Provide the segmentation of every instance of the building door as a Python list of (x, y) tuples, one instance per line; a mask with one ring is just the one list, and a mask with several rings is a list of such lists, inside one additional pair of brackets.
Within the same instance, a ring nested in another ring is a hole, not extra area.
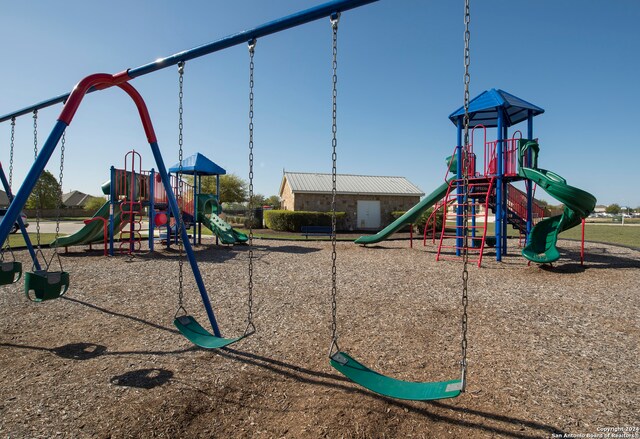
[(381, 225), (381, 214), (380, 201), (374, 200), (357, 200), (357, 220), (358, 228), (363, 229), (379, 229)]

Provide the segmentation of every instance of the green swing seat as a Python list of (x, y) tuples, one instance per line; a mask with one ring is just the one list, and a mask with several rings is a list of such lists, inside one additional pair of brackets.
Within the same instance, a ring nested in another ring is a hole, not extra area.
[[(40, 302), (61, 297), (67, 292), (69, 285), (69, 273), (64, 271), (50, 272), (43, 270), (37, 270), (37, 271), (25, 273), (25, 294), (29, 300), (36, 302)], [(33, 297), (31, 294), (33, 291)]]
[(212, 349), (221, 348), (236, 342), (251, 334), (249, 333), (240, 337), (232, 338), (228, 338), (218, 337), (210, 333), (197, 322), (193, 316), (186, 316), (175, 317), (174, 324), (180, 332), (185, 337), (194, 344), (203, 348)]
[(2, 262), (0, 269), (0, 285), (6, 285), (14, 283), (18, 281), (22, 276), (22, 263), (17, 261), (10, 262)]
[(456, 397), (461, 393), (462, 387), (462, 380), (456, 380), (437, 382), (412, 382), (399, 380), (385, 376), (370, 369), (360, 363), (344, 352), (337, 352), (331, 356), (330, 363), (337, 370), (352, 381), (365, 388), (381, 395), (397, 399), (421, 401), (443, 399)]

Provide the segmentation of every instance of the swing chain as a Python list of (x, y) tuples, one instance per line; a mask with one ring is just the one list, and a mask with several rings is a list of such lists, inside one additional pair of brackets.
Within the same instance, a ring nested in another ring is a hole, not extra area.
[(176, 180), (177, 190), (178, 218), (176, 218), (176, 233), (181, 235), (178, 237), (179, 259), (179, 268), (178, 281), (179, 285), (178, 292), (178, 308), (176, 312), (176, 317), (180, 311), (186, 313), (183, 303), (184, 298), (183, 279), (183, 268), (184, 260), (182, 236), (182, 229), (183, 227), (181, 202), (182, 204), (182, 185), (181, 183), (183, 167), (183, 89), (184, 61), (178, 62), (179, 84), (179, 121), (178, 125), (179, 133), (178, 139), (179, 149), (178, 160), (179, 164), (179, 168)]
[(463, 245), (462, 300), (463, 312), (462, 316), (461, 365), (461, 391), (464, 392), (466, 387), (467, 359), (467, 331), (468, 315), (467, 311), (468, 305), (468, 279), (469, 275), (468, 268), (469, 256), (468, 249), (469, 201), (469, 167), (470, 163), (469, 152), (469, 127), (470, 121), (469, 110), (470, 96), (469, 91), (470, 75), (469, 71), (470, 61), (470, 32), (469, 28), (470, 20), (470, 0), (465, 0), (465, 11), (464, 22), (465, 26), (464, 39), (464, 120), (463, 118), (464, 130), (463, 165), (463, 189), (464, 193), (463, 222)]
[(331, 15), (332, 39), (332, 68), (333, 72), (332, 81), (332, 142), (332, 179), (331, 224), (332, 266), (331, 270), (332, 288), (331, 292), (332, 308), (332, 339), (329, 351), (330, 358), (334, 352), (339, 352), (337, 325), (337, 268), (336, 264), (337, 260), (336, 239), (336, 205), (337, 183), (337, 78), (337, 44), (338, 26), (340, 13), (335, 13)]
[[(66, 130), (62, 133), (61, 144), (60, 166), (59, 179), (59, 184), (60, 190), (62, 190), (63, 180), (64, 164), (65, 152), (66, 134)], [(59, 236), (60, 225), (61, 205), (59, 202), (57, 211), (56, 230), (56, 241)], [(56, 251), (57, 253), (57, 247), (55, 247)]]
[(14, 164), (14, 148), (15, 134), (15, 130), (16, 118), (12, 116), (11, 123), (11, 131), (10, 146), (9, 179), (9, 187), (12, 191), (13, 166)]
[[(39, 251), (41, 244), (40, 239), (40, 210), (41, 192), (42, 186), (39, 179), (36, 183), (36, 195), (35, 193), (36, 201), (36, 235), (37, 247)], [(38, 111), (36, 108), (33, 112), (33, 125), (34, 147), (34, 160), (36, 160), (38, 155), (38, 136), (37, 127)]]
[[(12, 117), (11, 122), (10, 152), (9, 178), (9, 190), (11, 193), (13, 171), (14, 153), (15, 129), (15, 117)], [(9, 236), (8, 235), (0, 250), (0, 262), (4, 262), (5, 251), (5, 247), (11, 254), (15, 261), (15, 256), (12, 251), (10, 243)]]
[(255, 331), (255, 326), (253, 320), (253, 236), (254, 206), (254, 188), (253, 183), (254, 173), (253, 169), (254, 161), (254, 152), (253, 154), (254, 142), (253, 138), (254, 132), (254, 125), (253, 121), (254, 115), (254, 56), (257, 40), (254, 38), (248, 42), (248, 47), (250, 59), (249, 68), (249, 186), (249, 201), (248, 205), (249, 211), (249, 237), (248, 242), (249, 246), (248, 255), (248, 309), (247, 326), (245, 330), (245, 335)]
[[(59, 180), (59, 186), (62, 190), (63, 179), (64, 163), (65, 150), (66, 138), (66, 130), (62, 132), (61, 143), (60, 167)], [(59, 253), (58, 252), (58, 247), (56, 246), (48, 261), (45, 258), (46, 271), (48, 272), (54, 257), (56, 257), (60, 268), (60, 272), (64, 271)], [(60, 224), (61, 210), (61, 199), (58, 205), (57, 210), (55, 238), (57, 240), (59, 237)]]

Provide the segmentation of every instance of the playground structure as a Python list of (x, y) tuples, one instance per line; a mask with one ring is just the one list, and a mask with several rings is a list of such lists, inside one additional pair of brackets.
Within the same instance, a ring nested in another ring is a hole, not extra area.
[[(149, 251), (153, 252), (155, 248), (154, 243), (159, 240), (169, 246), (179, 239), (176, 230), (176, 220), (167, 209), (168, 203), (167, 193), (154, 169), (141, 170), (141, 155), (134, 150), (126, 154), (123, 168), (110, 167), (110, 179), (101, 186), (102, 192), (110, 198), (86, 223), (84, 227), (72, 235), (59, 237), (51, 245), (55, 247), (65, 247), (103, 242), (107, 253), (112, 256), (117, 252), (125, 252), (129, 254), (140, 250), (144, 232), (147, 236)], [(225, 244), (232, 244), (246, 242), (247, 236), (234, 229), (218, 216), (221, 212), (221, 206), (216, 195), (201, 193), (201, 176), (206, 175), (216, 175), (219, 193), (219, 175), (224, 175), (226, 171), (199, 153), (185, 159), (183, 174), (193, 175), (193, 185), (176, 175), (177, 165), (169, 169), (170, 182), (175, 193), (181, 192), (182, 196), (178, 201), (184, 224), (187, 229), (193, 228), (193, 245), (202, 244), (202, 225), (211, 230), (219, 241)], [(146, 218), (149, 228), (143, 231), (143, 222)], [(160, 235), (156, 237), (156, 229), (160, 230)]]
[[(164, 163), (145, 102), (129, 81), (139, 76), (173, 65), (178, 65), (180, 77), (180, 141), (178, 181), (186, 168), (182, 158), (182, 83), (185, 61), (241, 43), (248, 43), (250, 58), (250, 103), (249, 120), (250, 196), (252, 192), (253, 160), (253, 54), (257, 38), (327, 16), (331, 18), (333, 42), (333, 95), (332, 158), (333, 162), (332, 277), (332, 338), (329, 353), (331, 365), (354, 382), (377, 393), (399, 399), (426, 400), (455, 397), (465, 390), (467, 359), (466, 355), (467, 333), (467, 264), (475, 235), (469, 236), (472, 206), (469, 200), (492, 192), (491, 183), (487, 188), (473, 182), (476, 176), (473, 156), (468, 137), (470, 120), (473, 116), (468, 98), (468, 67), (469, 63), (468, 38), (465, 38), (465, 64), (466, 68), (464, 116), (456, 119), (459, 140), (456, 152), (457, 177), (446, 182), (448, 194), (455, 188), (457, 227), (455, 251), (463, 257), (463, 301), (461, 369), (460, 379), (436, 382), (409, 382), (386, 377), (366, 367), (338, 347), (336, 306), (337, 286), (335, 216), (337, 123), (337, 30), (341, 12), (375, 1), (351, 1), (332, 2), (233, 36), (132, 69), (116, 74), (95, 74), (82, 79), (69, 95), (59, 97), (0, 118), (0, 122), (61, 102), (65, 102), (57, 122), (26, 177), (0, 226), (0, 239), (4, 241), (44, 168), (87, 93), (117, 86), (130, 97), (136, 106), (158, 169), (159, 182), (166, 196), (166, 203), (170, 213), (175, 219), (175, 233), (180, 235), (179, 245), (181, 256), (183, 245), (213, 332), (206, 331), (183, 307), (182, 258), (179, 267), (179, 305), (174, 323), (183, 335), (197, 345), (209, 348), (218, 348), (241, 340), (253, 332), (252, 311), (252, 255), (249, 251), (249, 308), (247, 329), (241, 337), (222, 338), (187, 232), (183, 211), (193, 206), (192, 217), (197, 218), (196, 204), (214, 206), (205, 201), (201, 203), (195, 195), (190, 199), (183, 194), (184, 187), (180, 184), (174, 185)], [(135, 171), (135, 158), (132, 153), (132, 168), (113, 178), (109, 187), (113, 202), (120, 197), (120, 221), (130, 227), (120, 236), (128, 239), (128, 251), (133, 251), (139, 238), (140, 213), (146, 196), (155, 203), (155, 198), (150, 193), (162, 192), (160, 187), (154, 187), (157, 178), (149, 176), (149, 191), (143, 189), (146, 179), (141, 170)], [(535, 168), (533, 158), (537, 145), (528, 142), (521, 145), (532, 155), (525, 164), (533, 166), (522, 170), (524, 176), (541, 184), (551, 185), (548, 180), (562, 181), (554, 174)], [(505, 174), (500, 171), (502, 147), (497, 152), (497, 198), (501, 204), (504, 197)], [(578, 216), (570, 214), (558, 220), (555, 231), (572, 224)], [(468, 36), (469, 9), (467, 0), (465, 14), (466, 34)], [(500, 137), (496, 144), (502, 146), (506, 142)], [(495, 239), (501, 241), (502, 229)], [(544, 235), (547, 242), (552, 233)], [(117, 188), (113, 181), (122, 183)], [(501, 255), (502, 244), (497, 244)], [(461, 134), (464, 129), (464, 143)]]
[[(462, 138), (464, 108), (459, 108), (448, 117), (457, 126), (457, 144), (452, 155), (448, 157), (445, 182), (406, 213), (375, 235), (359, 237), (355, 242), (361, 244), (380, 242), (406, 225), (414, 223), (428, 208), (435, 207), (425, 227), (425, 233), (431, 220), (435, 225), (435, 216), (440, 209), (443, 213), (443, 222), (438, 245), (436, 260), (455, 258), (459, 259), (463, 250), (474, 255), (471, 261), (481, 265), (485, 246), (495, 246), (497, 262), (507, 253), (507, 227), (511, 224), (526, 240), (521, 254), (530, 261), (543, 264), (555, 262), (561, 256), (556, 246), (558, 233), (580, 224), (594, 209), (597, 200), (591, 194), (567, 184), (565, 179), (554, 173), (538, 167), (539, 145), (533, 134), (533, 118), (543, 113), (543, 109), (502, 90), (491, 88), (469, 102), (470, 125), (472, 124), (468, 148), (470, 156), (467, 170), (463, 169)], [(544, 210), (535, 203), (534, 197), (537, 185), (565, 205), (564, 214), (543, 220)], [(462, 242), (464, 231), (462, 222), (465, 206), (469, 211), (470, 219), (469, 232), (471, 245), (467, 250)], [(521, 130), (516, 130), (510, 137), (507, 129), (522, 122), (527, 122), (527, 137), (523, 139)], [(487, 236), (489, 210), (495, 213), (495, 236)], [(464, 172), (468, 173), (469, 195), (465, 196), (462, 186)], [(478, 151), (474, 150), (475, 131), (482, 140)], [(496, 140), (488, 139), (486, 131), (495, 127)], [(455, 222), (454, 233), (447, 232), (447, 220)], [(521, 191), (513, 183), (524, 181), (526, 191)]]

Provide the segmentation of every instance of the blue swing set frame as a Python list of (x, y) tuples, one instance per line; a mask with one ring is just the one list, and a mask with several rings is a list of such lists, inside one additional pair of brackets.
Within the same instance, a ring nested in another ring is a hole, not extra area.
[[(175, 217), (179, 217), (179, 209), (159, 147), (146, 105), (142, 97), (129, 82), (134, 78), (218, 51), (316, 20), (327, 17), (335, 17), (339, 13), (378, 1), (374, 0), (337, 0), (270, 22), (256, 28), (229, 36), (220, 40), (178, 53), (142, 66), (113, 75), (100, 73), (88, 76), (80, 81), (70, 94), (62, 95), (4, 116), (0, 117), (0, 123), (64, 101), (64, 107), (50, 134), (16, 195), (0, 225), (0, 242), (4, 242), (38, 179), (66, 129), (70, 124), (80, 104), (87, 93), (117, 86), (128, 94), (136, 106), (161, 179), (166, 191), (170, 210)], [(455, 397), (464, 389), (463, 380), (432, 383), (406, 382), (385, 377), (359, 363), (345, 353), (341, 352), (330, 357), (332, 366), (358, 384), (375, 392), (396, 398), (423, 400)], [(235, 338), (223, 338), (221, 334), (191, 245), (185, 228), (180, 221), (180, 233), (192, 271), (213, 331), (213, 336), (189, 316), (177, 317), (174, 323), (185, 336), (194, 343), (207, 348), (219, 348), (239, 340), (250, 334)]]
[[(119, 87), (130, 96), (137, 108), (162, 181), (168, 196), (169, 206), (173, 215), (178, 217), (178, 205), (158, 145), (154, 130), (143, 98), (129, 82), (135, 78), (172, 66), (272, 34), (378, 1), (380, 0), (337, 0), (320, 5), (264, 24), (185, 51), (180, 52), (147, 64), (112, 75), (99, 73), (83, 78), (70, 93), (52, 98), (0, 117), (0, 123), (48, 107), (64, 102), (64, 107), (53, 128), (15, 197), (0, 225), (0, 242), (4, 242), (23, 208), (39, 177), (43, 171), (64, 132), (71, 122), (85, 94), (113, 87)], [(191, 244), (186, 231), (183, 227), (180, 232), (188, 259), (212, 329), (215, 337), (222, 338)], [(37, 262), (31, 246), (32, 259)]]

